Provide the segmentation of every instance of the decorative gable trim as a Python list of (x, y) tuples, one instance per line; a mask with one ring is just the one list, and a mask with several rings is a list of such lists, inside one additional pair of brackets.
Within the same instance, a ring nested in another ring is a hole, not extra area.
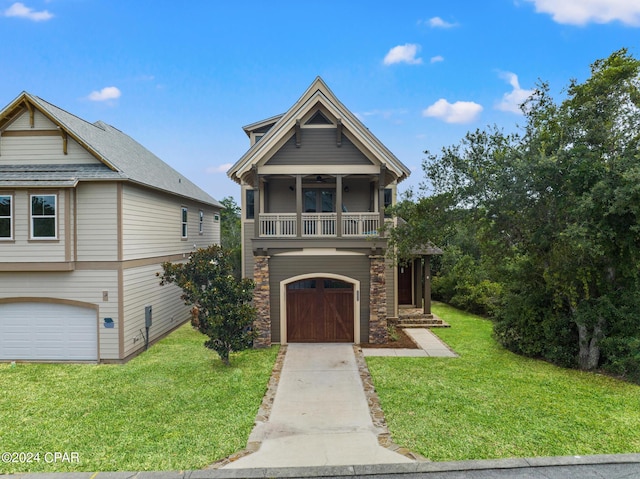
[[(49, 136), (54, 134), (61, 137), (62, 141), (63, 154), (68, 154), (68, 138), (70, 137), (89, 153), (113, 171), (119, 171), (116, 167), (71, 130), (44, 106), (40, 104), (40, 100), (26, 92), (25, 91), (0, 113), (0, 135), (5, 136), (21, 136), (19, 135)], [(22, 130), (6, 131), (6, 128), (17, 119), (18, 119), (25, 110), (29, 113), (29, 126), (34, 130)], [(36, 110), (56, 126), (59, 130), (39, 130), (35, 129), (35, 112)]]
[(333, 125), (333, 123), (324, 115), (320, 109), (318, 109), (305, 123), (305, 125)]
[[(353, 143), (370, 159), (377, 164), (386, 164), (389, 171), (399, 183), (410, 174), (410, 170), (367, 129), (335, 96), (319, 76), (311, 85), (297, 102), (284, 114), (280, 117), (259, 142), (252, 146), (228, 171), (228, 177), (241, 184), (242, 179), (250, 174), (253, 165), (263, 164), (284, 144), (283, 137), (290, 135), (292, 131), (298, 129), (302, 130), (313, 125), (302, 127), (299, 122), (307, 115), (313, 115), (312, 111), (320, 107), (333, 117), (341, 120), (341, 127), (342, 133), (351, 138)], [(296, 131), (297, 143), (305, 140), (298, 136), (301, 132)], [(327, 114), (323, 111), (324, 116), (328, 118)], [(339, 142), (336, 136), (336, 144)]]
[(301, 127), (300, 120), (296, 120), (295, 129), (295, 144), (296, 148), (300, 148), (302, 139), (301, 136)]

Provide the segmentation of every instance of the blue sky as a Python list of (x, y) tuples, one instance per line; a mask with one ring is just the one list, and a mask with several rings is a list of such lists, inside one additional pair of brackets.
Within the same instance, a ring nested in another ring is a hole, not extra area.
[(240, 127), (286, 111), (319, 74), (341, 101), (414, 172), (400, 188), (417, 187), (423, 177), (420, 166), (426, 149), (435, 152), (460, 140), (467, 131), (495, 124), (509, 132), (523, 122), (516, 106), (541, 79), (548, 82), (558, 99), (571, 78), (586, 80), (591, 62), (625, 46), (640, 58), (640, 0), (501, 0), (361, 1), (355, 0), (257, 1), (71, 0), (0, 0), (0, 105), (6, 105), (25, 90), (89, 121), (103, 120), (124, 131), (218, 199), (231, 195), (239, 198), (239, 188), (224, 173), (248, 148), (248, 139)]

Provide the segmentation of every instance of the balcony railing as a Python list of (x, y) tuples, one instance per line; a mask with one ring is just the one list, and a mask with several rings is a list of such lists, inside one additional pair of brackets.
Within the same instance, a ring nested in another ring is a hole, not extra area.
[[(259, 237), (297, 237), (299, 228), (301, 237), (337, 237), (338, 233), (337, 224), (337, 213), (302, 213), (300, 228), (297, 223), (297, 215), (293, 213), (280, 214), (272, 213), (261, 213), (259, 219)], [(378, 235), (378, 229), (380, 225), (380, 213), (342, 213), (342, 237), (360, 237), (372, 235)]]

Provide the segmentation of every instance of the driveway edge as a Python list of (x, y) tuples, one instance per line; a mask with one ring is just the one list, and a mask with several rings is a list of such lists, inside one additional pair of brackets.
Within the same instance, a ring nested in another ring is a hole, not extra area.
[[(281, 374), (287, 349), (287, 344), (280, 346), (267, 387), (267, 389), (257, 413), (254, 423), (254, 427), (260, 423), (266, 423), (269, 419)], [(217, 469), (221, 468), (232, 462), (234, 462), (241, 458), (258, 451), (261, 445), (261, 441), (253, 440), (250, 433), (247, 445), (245, 448), (208, 466), (205, 470)]]
[(373, 424), (377, 431), (377, 436), (379, 445), (415, 461), (426, 462), (428, 459), (393, 442), (390, 432), (387, 426), (384, 414), (369, 371), (361, 347), (354, 345), (354, 350), (356, 361), (369, 409), (370, 414)]

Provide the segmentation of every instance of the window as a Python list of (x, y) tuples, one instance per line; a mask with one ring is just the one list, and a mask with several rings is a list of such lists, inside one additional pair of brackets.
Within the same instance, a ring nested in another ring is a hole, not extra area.
[(220, 215), (216, 213), (215, 215), (214, 213), (214, 222), (217, 223), (220, 221)]
[(181, 234), (182, 238), (187, 238), (188, 234), (188, 210), (186, 207), (182, 207), (181, 222), (182, 223), (181, 230)]
[(8, 195), (0, 195), (0, 240), (5, 240), (13, 238), (12, 231), (12, 196)]
[(255, 203), (254, 202), (254, 190), (246, 190), (245, 202), (246, 206), (246, 219), (254, 219), (254, 213), (255, 215), (254, 207)]
[(384, 202), (385, 216), (389, 217), (389, 215), (387, 211), (386, 210), (390, 207), (392, 206), (392, 189), (388, 188), (387, 187), (384, 191)]
[(335, 189), (303, 189), (304, 207), (303, 212), (335, 212)]
[(199, 212), (199, 233), (201, 236), (204, 232), (204, 213), (201, 209)]
[(57, 195), (31, 195), (31, 234), (32, 238), (43, 239), (53, 239), (57, 238)]

